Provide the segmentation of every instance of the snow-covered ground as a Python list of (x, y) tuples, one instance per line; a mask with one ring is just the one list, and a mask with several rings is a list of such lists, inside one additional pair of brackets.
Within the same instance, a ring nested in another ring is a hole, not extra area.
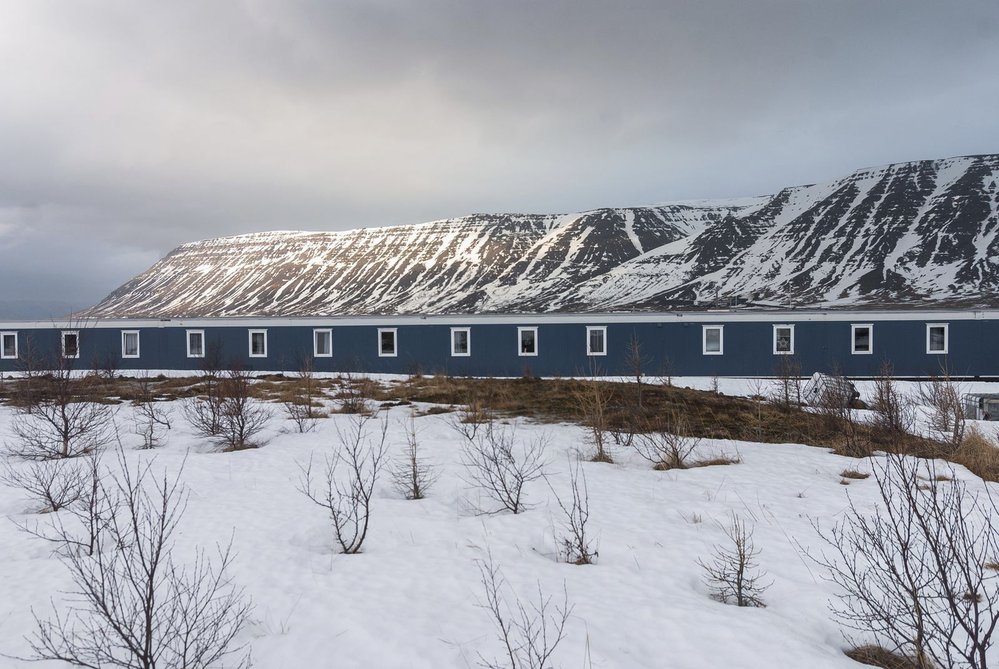
[[(155, 459), (155, 468), (180, 469), (190, 497), (178, 541), (178, 555), (232, 540), (237, 555), (231, 573), (254, 600), (253, 623), (239, 640), (249, 645), (256, 667), (472, 667), (502, 654), (490, 617), (478, 604), (484, 600), (478, 564), (490, 551), (512, 591), (528, 602), (536, 598), (538, 586), (559, 598), (564, 584), (573, 612), (552, 667), (858, 667), (842, 653), (846, 643), (826, 604), (837, 592), (801, 550), (821, 546), (811, 523), (831, 524), (845, 511), (848, 492), (859, 505), (872, 503), (877, 495), (872, 478), (841, 485), (841, 470), (869, 468), (870, 463), (833, 455), (823, 449), (792, 444), (770, 445), (728, 441), (702, 441), (699, 453), (738, 455), (740, 464), (659, 473), (629, 451), (614, 451), (615, 464), (582, 463), (589, 489), (592, 530), (599, 539), (597, 564), (578, 567), (556, 561), (554, 534), (560, 530), (561, 512), (544, 480), (527, 485), (530, 510), (522, 514), (477, 515), (471, 508), (481, 501), (479, 493), (464, 482), (459, 453), (461, 441), (447, 414), (416, 417), (420, 447), (442, 475), (426, 500), (406, 501), (384, 475), (376, 490), (372, 527), (362, 555), (335, 554), (326, 516), (297, 490), (301, 463), (326, 454), (335, 440), (336, 425), (346, 426), (351, 417), (339, 414), (319, 421), (317, 432), (298, 435), (276, 406), (265, 447), (236, 453), (215, 453), (191, 433), (174, 402), (174, 420), (163, 447), (150, 451), (135, 449), (130, 406), (121, 406), (117, 415), (130, 461)], [(24, 637), (34, 630), (32, 610), (45, 617), (72, 584), (66, 569), (52, 554), (52, 546), (17, 529), (16, 524), (37, 519), (24, 492), (3, 486), (0, 495), (0, 605), (0, 653), (11, 657), (30, 653)], [(697, 559), (709, 559), (733, 512), (752, 526), (760, 563), (774, 584), (763, 595), (767, 608), (739, 608), (712, 600)], [(570, 467), (588, 443), (581, 427), (520, 422), (517, 432), (523, 438), (546, 435), (552, 487), (565, 495)], [(394, 454), (401, 450), (412, 406), (385, 409)], [(0, 433), (8, 434), (12, 410), (0, 406)], [(962, 468), (956, 473), (974, 489), (983, 485)], [(16, 660), (0, 657), (0, 666), (29, 666)]]

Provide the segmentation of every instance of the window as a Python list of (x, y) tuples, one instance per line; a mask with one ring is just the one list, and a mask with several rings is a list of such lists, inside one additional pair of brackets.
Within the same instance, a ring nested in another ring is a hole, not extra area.
[(397, 328), (381, 328), (378, 330), (379, 348), (379, 357), (395, 357), (397, 354)]
[(870, 324), (853, 324), (851, 328), (851, 348), (852, 354), (873, 354), (873, 326)]
[(538, 356), (538, 327), (518, 327), (518, 351), (520, 356)]
[(794, 325), (773, 325), (773, 353), (776, 355), (790, 355), (794, 354)]
[(249, 357), (267, 357), (267, 330), (249, 330)]
[(135, 330), (121, 331), (122, 341), (122, 358), (140, 358), (139, 339), (139, 331)]
[(948, 324), (935, 323), (927, 324), (927, 354), (944, 354), (948, 353), (949, 342), (948, 331)]
[(0, 358), (5, 359), (16, 359), (18, 356), (18, 341), (16, 332), (4, 332), (0, 334)]
[(702, 335), (702, 353), (705, 355), (723, 355), (723, 326), (713, 325), (711, 326), (703, 326)]
[(205, 335), (203, 330), (186, 330), (187, 342), (187, 358), (201, 358), (205, 357)]
[(470, 356), (470, 328), (464, 327), (462, 328), (451, 328), (451, 356), (465, 357)]
[(314, 357), (332, 357), (332, 329), (314, 329)]
[(606, 355), (606, 326), (588, 326), (586, 329), (587, 336), (586, 340), (587, 344), (587, 355), (595, 356), (600, 355)]
[(79, 331), (64, 331), (61, 334), (63, 358), (80, 358), (79, 341)]

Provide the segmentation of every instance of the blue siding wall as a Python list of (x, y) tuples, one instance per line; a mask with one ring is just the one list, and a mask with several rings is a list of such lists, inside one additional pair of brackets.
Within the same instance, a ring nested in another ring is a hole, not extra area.
[[(645, 375), (734, 376), (775, 376), (784, 357), (773, 353), (774, 326), (786, 321), (712, 321), (709, 313), (689, 321), (673, 318), (659, 322), (611, 322), (567, 323), (524, 320), (518, 323), (456, 325), (470, 328), (470, 357), (451, 356), (451, 326), (437, 323), (394, 325), (388, 318), (381, 326), (397, 329), (397, 356), (378, 356), (378, 325), (344, 325), (332, 319), (327, 326), (282, 324), (258, 328), (230, 325), (191, 328), (165, 322), (161, 327), (80, 327), (80, 358), (72, 363), (82, 369), (105, 366), (108, 360), (121, 371), (197, 370), (203, 361), (186, 356), (186, 329), (204, 329), (207, 347), (220, 346), (225, 363), (236, 362), (254, 371), (296, 371), (306, 359), (319, 372), (358, 371), (377, 373), (447, 373), (455, 375), (506, 376), (628, 375), (633, 371), (631, 341), (637, 341)], [(795, 358), (803, 373), (838, 371), (850, 377), (874, 376), (884, 361), (890, 361), (897, 376), (925, 376), (939, 373), (944, 364), (954, 376), (999, 377), (999, 320), (868, 320), (861, 312), (853, 323), (873, 325), (873, 353), (865, 355), (852, 354), (851, 321), (793, 321)], [(30, 349), (49, 357), (60, 348), (60, 329), (18, 329), (7, 326), (4, 331), (17, 331), (19, 351), (23, 359)], [(948, 322), (948, 355), (926, 353), (927, 322)], [(702, 326), (723, 325), (723, 355), (702, 354)], [(586, 325), (607, 327), (606, 355), (587, 356)], [(333, 357), (313, 357), (313, 327), (332, 328)], [(538, 327), (537, 356), (519, 356), (518, 326)], [(121, 330), (140, 331), (140, 359), (122, 358)], [(249, 357), (249, 329), (267, 329), (267, 357)], [(2, 359), (0, 373), (18, 370), (18, 360)]]

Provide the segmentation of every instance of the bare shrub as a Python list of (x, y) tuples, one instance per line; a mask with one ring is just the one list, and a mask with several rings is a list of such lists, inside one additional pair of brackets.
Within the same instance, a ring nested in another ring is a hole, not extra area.
[(298, 432), (303, 433), (314, 431), (318, 419), (328, 416), (318, 404), (323, 395), (321, 386), (313, 371), (311, 360), (306, 358), (300, 365), (294, 389), (293, 395), (283, 403), (285, 413), (293, 422)]
[(486, 560), (479, 563), (479, 568), (484, 601), (478, 605), (488, 612), (503, 650), (502, 657), (490, 660), (479, 654), (481, 665), (490, 669), (546, 669), (559, 644), (565, 638), (565, 627), (573, 609), (568, 602), (567, 590), (564, 585), (561, 603), (554, 603), (551, 595), (546, 595), (538, 584), (537, 601), (526, 603), (514, 594), (510, 604), (504, 591), (510, 589), (490, 553)]
[[(241, 590), (234, 586), (226, 573), (232, 561), (231, 545), (219, 548), (216, 564), (201, 550), (192, 563), (184, 565), (174, 559), (174, 539), (187, 499), (178, 478), (158, 477), (151, 472), (151, 463), (131, 467), (120, 454), (120, 472), (100, 477), (100, 496), (111, 500), (116, 512), (106, 518), (98, 551), (63, 551), (62, 557), (73, 578), (74, 588), (63, 612), (57, 604), (51, 619), (36, 617), (37, 630), (28, 640), (36, 660), (60, 660), (82, 667), (122, 667), (151, 669), (158, 666), (199, 668), (212, 666), (240, 652), (234, 640), (245, 626), (251, 606)], [(82, 536), (65, 542), (83, 544), (87, 539)], [(239, 665), (248, 666), (247, 657)]]
[(642, 432), (636, 435), (633, 445), (639, 455), (651, 463), (656, 470), (685, 469), (691, 465), (690, 458), (700, 443), (700, 438), (689, 436), (689, 426), (685, 417), (679, 408), (671, 407), (647, 422)]
[(436, 468), (427, 462), (422, 456), (414, 417), (410, 416), (406, 429), (406, 442), (401, 455), (392, 469), (391, 476), (393, 485), (406, 499), (413, 500), (423, 499), (440, 475)]
[(226, 372), (218, 386), (219, 395), (221, 399), (219, 421), (219, 431), (212, 441), (224, 450), (232, 451), (258, 447), (264, 445), (256, 438), (266, 427), (272, 415), (268, 407), (254, 399), (252, 389), (252, 378), (249, 373), (237, 366)]
[(716, 546), (710, 563), (698, 560), (698, 564), (704, 569), (706, 582), (712, 591), (712, 595), (716, 600), (742, 607), (765, 607), (761, 597), (770, 584), (761, 582), (766, 573), (761, 571), (756, 560), (760, 551), (754, 546), (752, 529), (747, 529), (744, 521), (733, 515), (730, 524), (724, 531), (730, 543)]
[(987, 656), (999, 618), (999, 575), (988, 567), (999, 554), (999, 545), (993, 500), (971, 493), (963, 482), (938, 475), (934, 461), (920, 461), (891, 453), (872, 468), (881, 504), (861, 507), (851, 499), (843, 520), (826, 532), (817, 527), (831, 554), (812, 558), (826, 569), (830, 578), (843, 592), (831, 608), (840, 624), (875, 640), (877, 645), (893, 653), (912, 658), (919, 669), (935, 667), (987, 667)]
[(340, 412), (348, 414), (365, 414), (370, 412), (365, 394), (365, 388), (364, 379), (349, 373), (340, 374), (339, 380), (340, 388), (335, 397), (340, 401)]
[(306, 466), (302, 467), (298, 489), (317, 505), (329, 512), (335, 544), (342, 554), (355, 554), (360, 552), (370, 525), (373, 493), (387, 450), (387, 435), (388, 423), (386, 418), (380, 419), (378, 433), (369, 435), (370, 414), (355, 414), (351, 417), (349, 429), (336, 425), (336, 443), (331, 454), (326, 457), (322, 472), (316, 472), (311, 458)]
[(526, 510), (524, 485), (544, 477), (544, 469), (547, 464), (545, 453), (548, 441), (543, 435), (521, 445), (517, 438), (515, 427), (506, 428), (489, 422), (471, 438), (464, 441), (461, 452), (461, 459), (465, 469), (465, 482), (480, 489), (487, 497), (500, 506), (498, 510), (482, 512), (488, 513), (506, 510), (516, 514)]
[(967, 418), (963, 401), (964, 388), (952, 378), (946, 366), (942, 366), (940, 374), (932, 377), (929, 381), (921, 383), (919, 392), (922, 402), (932, 408), (931, 428), (955, 450), (963, 441)]
[(589, 459), (594, 462), (612, 463), (613, 459), (608, 449), (610, 433), (608, 412), (610, 403), (610, 393), (606, 383), (592, 379), (583, 381), (573, 390), (573, 396), (578, 404), (594, 450)]
[(0, 474), (0, 481), (9, 486), (23, 490), (41, 505), (36, 511), (40, 513), (48, 513), (57, 511), (77, 501), (80, 497), (83, 481), (81, 469), (75, 462), (66, 459), (30, 461), (21, 463), (5, 462), (3, 470)]
[(852, 404), (854, 398), (851, 384), (835, 368), (827, 376), (829, 381), (824, 384), (823, 391), (817, 402), (818, 413), (824, 418), (826, 429), (840, 437), (842, 443), (838, 450), (845, 455), (852, 457), (866, 457), (870, 455), (870, 446), (861, 438)]
[(644, 355), (640, 339), (638, 338), (637, 333), (633, 331), (627, 345), (625, 356), (625, 363), (630, 375), (635, 380), (636, 398), (637, 408), (640, 412), (643, 408), (643, 388), (645, 376), (645, 370), (649, 363), (647, 356)]
[(162, 431), (171, 429), (170, 412), (157, 400), (151, 381), (144, 377), (138, 381), (138, 389), (137, 396), (134, 402), (134, 415), (135, 431), (143, 440), (142, 448), (151, 449), (160, 446), (162, 442)]
[(220, 387), (224, 370), (222, 348), (218, 342), (206, 343), (205, 354), (200, 363), (202, 393), (184, 407), (184, 415), (197, 434), (209, 438), (214, 438), (221, 434), (222, 428), (223, 399)]
[(6, 445), (7, 451), (14, 456), (35, 460), (77, 457), (94, 451), (110, 443), (113, 437), (113, 406), (100, 401), (96, 392), (97, 378), (92, 376), (74, 377), (72, 365), (73, 359), (63, 357), (60, 351), (54, 352), (45, 362), (29, 350), (22, 362), (23, 382), (17, 384), (12, 402), (17, 409), (10, 428), (16, 440)]
[(802, 404), (802, 398), (801, 365), (796, 355), (780, 355), (776, 370), (776, 377), (774, 383), (774, 388), (771, 398), (774, 404), (782, 410), (787, 411)]
[(913, 405), (900, 391), (894, 377), (894, 369), (889, 361), (883, 362), (875, 379), (872, 408), (875, 413), (875, 426), (892, 438), (898, 438), (910, 433), (915, 422), (915, 414)]
[(570, 468), (570, 497), (566, 501), (556, 493), (550, 481), (546, 478), (553, 495), (563, 514), (563, 531), (556, 539), (561, 549), (560, 558), (568, 563), (578, 565), (592, 564), (598, 555), (588, 529), (589, 515), (589, 496), (585, 473), (577, 460)]

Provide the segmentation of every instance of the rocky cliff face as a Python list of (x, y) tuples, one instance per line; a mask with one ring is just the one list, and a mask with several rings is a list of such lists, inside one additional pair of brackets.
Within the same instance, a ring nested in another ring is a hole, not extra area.
[(680, 203), (652, 207), (598, 210), (570, 215), (489, 214), (415, 225), (336, 232), (270, 232), (185, 244), (118, 289), (87, 313), (94, 317), (146, 317), (476, 312), (512, 312), (653, 310), (702, 305), (731, 298), (787, 306), (999, 305), (999, 154), (897, 164), (864, 170), (828, 183), (787, 188), (772, 196), (741, 200)]

